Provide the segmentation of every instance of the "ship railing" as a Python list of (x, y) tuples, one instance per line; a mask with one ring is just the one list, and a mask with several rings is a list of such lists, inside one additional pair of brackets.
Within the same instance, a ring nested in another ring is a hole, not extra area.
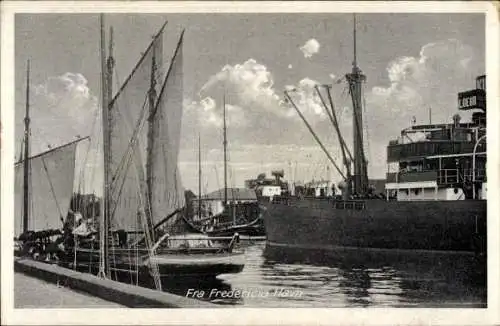
[[(437, 180), (438, 184), (453, 184), (466, 182), (470, 182), (474, 179), (473, 176), (474, 172), (470, 169), (464, 169), (466, 170), (458, 169), (442, 169), (438, 171), (438, 178)], [(484, 181), (486, 177), (486, 169), (476, 169), (475, 174), (475, 181)]]
[[(387, 173), (386, 179), (388, 183), (394, 183), (434, 181), (441, 185), (447, 185), (474, 181), (472, 169), (460, 169), (454, 168), (452, 169), (429, 170), (411, 171), (404, 171)], [(486, 180), (486, 170), (483, 168), (475, 170), (475, 180), (479, 182)]]
[(363, 200), (343, 200), (341, 201), (334, 201), (333, 204), (335, 209), (356, 210), (364, 210), (366, 207), (366, 202)]
[(272, 201), (271, 202), (271, 203), (276, 204), (289, 204), (290, 200), (290, 198), (289, 197), (279, 196), (274, 196)]
[(472, 169), (466, 169), (468, 170), (464, 170), (463, 175), (464, 181), (470, 181), (472, 182), (474, 180), (480, 182), (482, 182), (486, 180), (486, 169), (476, 169), (475, 174), (475, 178), (473, 178), (474, 173), (473, 173)]
[(234, 221), (219, 223), (215, 224), (217, 225), (217, 228), (221, 228), (230, 226), (237, 225), (241, 222), (244, 221), (240, 218), (233, 222)]
[(166, 233), (155, 243), (151, 249), (152, 253), (159, 249), (163, 252), (170, 250), (171, 251), (175, 251), (179, 248), (170, 248), (167, 242), (178, 241), (182, 242), (201, 241), (222, 241), (228, 244), (226, 245), (222, 245), (218, 242), (218, 246), (214, 247), (210, 246), (206, 247), (202, 247), (198, 246), (187, 248), (192, 250), (201, 251), (213, 251), (214, 249), (225, 250), (229, 252), (233, 250), (235, 245), (239, 242), (240, 238), (239, 234), (236, 232), (231, 236), (211, 236), (209, 237), (201, 235), (198, 237), (187, 237), (172, 235)]
[[(339, 200), (331, 197), (303, 197), (306, 198), (314, 198), (317, 202), (322, 200), (328, 202), (332, 202), (333, 207), (337, 209), (356, 210), (364, 210), (366, 207), (366, 201), (362, 199)], [(292, 200), (300, 200), (300, 198), (290, 197), (275, 197), (272, 203), (290, 205)]]
[(455, 184), (460, 182), (459, 179), (459, 170), (457, 169), (442, 169), (438, 171), (438, 181), (437, 179), (438, 184)]

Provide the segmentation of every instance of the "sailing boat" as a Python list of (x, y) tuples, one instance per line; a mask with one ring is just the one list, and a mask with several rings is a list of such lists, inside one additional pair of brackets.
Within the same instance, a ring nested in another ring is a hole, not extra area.
[[(183, 93), (182, 57), (183, 31), (180, 36), (164, 80), (161, 84), (156, 83), (162, 76), (161, 64), (163, 47), (162, 43), (164, 24), (155, 36), (130, 74), (113, 98), (112, 79), (114, 67), (112, 33), (111, 28), (108, 55), (105, 52), (104, 18), (101, 14), (101, 33), (102, 107), (104, 168), (103, 200), (99, 240), (83, 238), (68, 249), (65, 262), (74, 268), (96, 272), (109, 278), (121, 279), (121, 275), (134, 277), (137, 284), (140, 278), (153, 277), (157, 288), (161, 288), (161, 279), (179, 276), (214, 277), (219, 274), (240, 272), (244, 265), (244, 254), (233, 250), (238, 237), (219, 239), (224, 240), (230, 244), (215, 243), (186, 223), (183, 193), (177, 163), (179, 148)], [(141, 144), (147, 142), (146, 151)]]
[(23, 157), (15, 164), (15, 213), (14, 239), (16, 244), (15, 256), (27, 256), (39, 260), (47, 259), (47, 248), (54, 243), (53, 238), (61, 234), (62, 222), (69, 211), (74, 179), (76, 150), (79, 141), (88, 140), (88, 136), (45, 151), (30, 157), (31, 142), (30, 115), (30, 64), (28, 60), (27, 64), (26, 89), (26, 105), (24, 123)]
[[(223, 104), (223, 138), (224, 160), (224, 185), (223, 192), (219, 190), (205, 196), (201, 196), (201, 189), (199, 189), (198, 204), (198, 219), (192, 223), (200, 230), (213, 237), (229, 236), (238, 233), (239, 235), (256, 237), (265, 235), (263, 222), (257, 197), (254, 191), (246, 189), (233, 188), (229, 189), (227, 185), (227, 138), (226, 115), (226, 102), (224, 95)], [(231, 192), (231, 201), (228, 197), (228, 192)], [(201, 179), (201, 165), (199, 174)], [(201, 156), (200, 150), (198, 155)]]

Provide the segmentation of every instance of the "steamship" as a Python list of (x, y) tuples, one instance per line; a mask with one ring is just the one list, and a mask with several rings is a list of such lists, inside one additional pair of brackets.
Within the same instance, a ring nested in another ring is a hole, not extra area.
[[(387, 147), (387, 171), (383, 193), (375, 192), (369, 181), (363, 143), (362, 118), (362, 87), (366, 77), (358, 67), (355, 54), (352, 71), (345, 76), (351, 97), (353, 109), (353, 150), (351, 155), (337, 127), (346, 173), (339, 169), (343, 180), (339, 185), (341, 196), (297, 196), (293, 194), (276, 196), (266, 205), (267, 211), (264, 219), (267, 236), (266, 249), (287, 250), (292, 253), (306, 250), (318, 250), (344, 256), (350, 251), (355, 255), (363, 253), (375, 253), (379, 259), (381, 254), (394, 254), (406, 257), (411, 253), (421, 257), (429, 257), (431, 253), (469, 257), (476, 263), (474, 269), (485, 271), (487, 222), (486, 177), (486, 75), (476, 77), (476, 88), (458, 94), (458, 109), (472, 112), (472, 122), (462, 123), (458, 114), (454, 115), (451, 123), (415, 125), (402, 130), (399, 139), (390, 141)], [(332, 122), (337, 122), (332, 104), (333, 117)]]

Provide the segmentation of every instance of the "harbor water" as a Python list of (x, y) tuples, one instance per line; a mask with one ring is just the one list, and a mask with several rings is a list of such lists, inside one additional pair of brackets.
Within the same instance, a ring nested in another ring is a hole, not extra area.
[(194, 281), (190, 284), (183, 283), (167, 284), (162, 289), (180, 295), (199, 299), (222, 305), (234, 305), (242, 307), (264, 307), (268, 308), (291, 307), (422, 307), (430, 308), (437, 307), (463, 307), (477, 308), (486, 307), (486, 285), (472, 278), (457, 277), (459, 273), (449, 273), (449, 266), (431, 266), (403, 264), (390, 264), (386, 262), (384, 266), (374, 267), (370, 264), (347, 267), (334, 261), (315, 263), (310, 256), (291, 260), (289, 256), (281, 257), (274, 255), (271, 259), (267, 253), (265, 241), (244, 243), (246, 255), (246, 266), (240, 274), (220, 275), (216, 280), (202, 283)]

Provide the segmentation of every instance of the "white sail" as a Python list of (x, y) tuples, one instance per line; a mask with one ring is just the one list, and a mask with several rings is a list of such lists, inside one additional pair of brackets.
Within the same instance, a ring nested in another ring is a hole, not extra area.
[(151, 202), (154, 223), (158, 222), (162, 219), (176, 210), (184, 206), (184, 193), (178, 165), (178, 161), (181, 131), (181, 124), (183, 109), (183, 54), (182, 50), (183, 40), (183, 36), (181, 35), (162, 89), (159, 96), (157, 107), (158, 133), (158, 141), (155, 142), (154, 151), (153, 174), (154, 178)]
[[(77, 141), (54, 149), (30, 158), (30, 194), (28, 230), (35, 231), (62, 228), (62, 223), (61, 218), (65, 219), (68, 212), (73, 191), (76, 149)], [(15, 166), (15, 237), (19, 236), (23, 230), (23, 200), (24, 196), (23, 187), (23, 162), (19, 162)]]
[(157, 66), (161, 61), (161, 52), (163, 35), (161, 30), (146, 51), (141, 59), (110, 105), (111, 122), (110, 126), (111, 138), (111, 160), (110, 164), (111, 184), (110, 204), (111, 212), (110, 220), (112, 228), (130, 231), (142, 230), (142, 222), (138, 218), (138, 212), (144, 210), (147, 202), (145, 183), (146, 136), (148, 128), (147, 121), (149, 110), (149, 94), (154, 56)]

